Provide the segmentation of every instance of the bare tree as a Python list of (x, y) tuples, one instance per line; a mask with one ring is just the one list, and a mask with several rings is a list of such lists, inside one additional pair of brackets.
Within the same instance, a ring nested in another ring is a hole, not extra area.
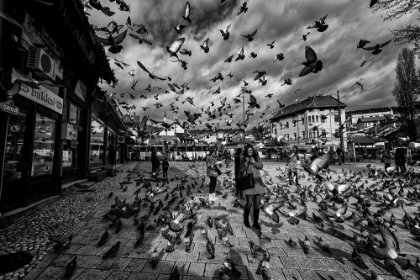
[(418, 124), (415, 118), (415, 111), (414, 104), (418, 97), (419, 93), (419, 77), (415, 68), (414, 51), (407, 48), (404, 48), (398, 56), (396, 67), (396, 81), (394, 84), (394, 88), (392, 92), (397, 102), (399, 107), (403, 109), (404, 115), (402, 116), (401, 131), (406, 133), (410, 138), (412, 140), (416, 140), (418, 135)]
[[(372, 8), (374, 12), (379, 11), (386, 11), (386, 16), (382, 16), (384, 20), (388, 20), (397, 19), (403, 16), (403, 15), (410, 14), (416, 11), (420, 11), (420, 0), (379, 0)], [(398, 44), (411, 43), (415, 45), (414, 51), (420, 59), (420, 26), (416, 25), (409, 25), (406, 27), (402, 27), (399, 29), (392, 29), (391, 31), (395, 36), (394, 42)]]

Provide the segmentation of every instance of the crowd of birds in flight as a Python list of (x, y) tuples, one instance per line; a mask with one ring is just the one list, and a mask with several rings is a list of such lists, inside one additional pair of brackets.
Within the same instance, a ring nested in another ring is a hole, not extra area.
[[(251, 116), (255, 115), (253, 108), (261, 109), (257, 99), (251, 94), (251, 90), (247, 89), (248, 83), (244, 79), (240, 94), (229, 103), (226, 97), (221, 100), (218, 108), (211, 109), (216, 105), (214, 99), (206, 110), (201, 106), (201, 112), (192, 113), (188, 110), (184, 111), (188, 119), (181, 124), (176, 116), (175, 122), (170, 123), (149, 119), (155, 124), (160, 124), (166, 128), (176, 123), (185, 128), (195, 128), (197, 124), (203, 124), (202, 113), (207, 114), (209, 122), (218, 118), (222, 120), (223, 111), (227, 117), (223, 119), (228, 127), (232, 125), (234, 115), (237, 110), (229, 113), (227, 110), (232, 108), (232, 102), (238, 108), (241, 102), (241, 95), (249, 94), (248, 110), (246, 112), (246, 119), (238, 121), (237, 126), (242, 130), (247, 127)], [(150, 33), (145, 25), (132, 22), (129, 15), (125, 24), (128, 28), (122, 32), (124, 25), (113, 20), (105, 27), (92, 26), (95, 32), (102, 32), (109, 35), (106, 37), (96, 36), (97, 40), (105, 46), (109, 46), (108, 51), (113, 54), (119, 54), (123, 48), (122, 43), (128, 34), (140, 44), (153, 45), (151, 41), (145, 38)], [(189, 57), (193, 56), (192, 51), (182, 47), (187, 39), (182, 36), (183, 30), (193, 24), (191, 17), (191, 4), (187, 1), (181, 23), (173, 27), (179, 36), (170, 46), (166, 46), (166, 50), (170, 58), (175, 58), (177, 63), (186, 71), (188, 62), (179, 56)], [(137, 64), (153, 81), (169, 81), (168, 88), (148, 85), (147, 91), (157, 90), (158, 92), (152, 97), (158, 101), (161, 94), (168, 94), (172, 92), (178, 95), (173, 102), (169, 104), (170, 110), (178, 116), (179, 108), (175, 104), (186, 91), (190, 89), (188, 83), (178, 84), (173, 82), (170, 75), (163, 77), (155, 74), (138, 59)], [(298, 76), (303, 77), (311, 73), (317, 73), (323, 69), (323, 64), (312, 47), (305, 45), (305, 55), (306, 61), (302, 63), (303, 67)], [(84, 6), (86, 15), (89, 16), (89, 9), (96, 9), (111, 17), (115, 14), (109, 7), (104, 7), (99, 0), (81, 0)], [(374, 55), (381, 53), (383, 47), (389, 44), (393, 39), (381, 44), (366, 46), (370, 41), (362, 38), (357, 44), (357, 48), (369, 51)], [(120, 106), (128, 112), (137, 108), (136, 104), (131, 105), (117, 97), (117, 92), (109, 94), (114, 106)], [(319, 32), (325, 32), (329, 26), (326, 22), (327, 14), (309, 25), (306, 29), (314, 29)], [(271, 111), (271, 115), (267, 111), (272, 104), (268, 104), (262, 113), (258, 112), (263, 122), (257, 124), (255, 128), (259, 130), (264, 130), (266, 121), (265, 117), (270, 117), (279, 111)], [(232, 54), (224, 60), (225, 64), (240, 61), (245, 59), (245, 47), (241, 47), (237, 54)], [(257, 75), (253, 79), (264, 86), (268, 83), (266, 70), (261, 69), (251, 72)], [(117, 3), (121, 12), (130, 12), (130, 5), (123, 0), (109, 0)], [(228, 41), (230, 37), (230, 29), (231, 23), (219, 32), (223, 40)], [(232, 72), (224, 75), (219, 72), (210, 81), (214, 82), (221, 81), (226, 77), (233, 78)], [(210, 53), (210, 38), (206, 38), (200, 46), (204, 53)], [(258, 37), (258, 29), (242, 36), (248, 41), (252, 41)], [(135, 68), (127, 73), (134, 79), (131, 88), (135, 93), (137, 82)], [(248, 12), (249, 6), (245, 1), (238, 9), (237, 16)], [(113, 63), (123, 70), (131, 65), (115, 58)], [(276, 53), (272, 62), (284, 60), (286, 56), (282, 53)], [(127, 96), (136, 100), (136, 96), (131, 92), (121, 92), (120, 98)], [(217, 125), (205, 123), (206, 127), (211, 131), (220, 128), (217, 121)], [(292, 85), (292, 78), (284, 78), (280, 85)], [(141, 123), (145, 126), (140, 126), (139, 130), (145, 129), (149, 117), (145, 115)], [(187, 102), (194, 106), (194, 97), (187, 97), (182, 103)], [(306, 42), (311, 32), (305, 32), (300, 39)], [(267, 43), (267, 48), (275, 49), (275, 41)], [(359, 80), (352, 86), (359, 86), (363, 92), (363, 84)], [(215, 96), (221, 93), (221, 86), (212, 92)], [(248, 57), (254, 59), (258, 56), (253, 50)], [(162, 103), (156, 102), (154, 106), (158, 109), (164, 107)], [(281, 100), (277, 100), (280, 110), (285, 107)], [(373, 57), (362, 62), (361, 67), (375, 58)], [(375, 5), (378, 1), (370, 1), (370, 8)], [(147, 95), (141, 94), (139, 99), (147, 99)], [(118, 83), (118, 79), (110, 86), (115, 88)], [(270, 93), (264, 97), (272, 98), (274, 94)], [(145, 111), (150, 107), (140, 107)], [(296, 88), (295, 93), (301, 90)], [(227, 1), (222, 0), (221, 4)]]

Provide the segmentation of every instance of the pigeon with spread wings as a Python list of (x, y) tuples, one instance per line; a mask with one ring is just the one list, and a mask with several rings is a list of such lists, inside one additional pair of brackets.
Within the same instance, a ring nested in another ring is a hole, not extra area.
[(208, 44), (209, 42), (209, 38), (207, 38), (200, 47), (204, 50), (205, 53), (208, 53), (209, 52), (209, 48)]
[(190, 13), (191, 10), (190, 3), (187, 1), (185, 9), (185, 13), (183, 17), (182, 16), (183, 20), (183, 21), (187, 21), (190, 25), (191, 24)]
[(244, 51), (244, 47), (241, 47), (241, 48), (238, 54), (237, 55), (236, 59), (235, 60), (235, 61), (242, 60), (245, 58)]
[(328, 15), (326, 15), (315, 21), (312, 24), (307, 27), (307, 29), (311, 29), (316, 28), (318, 32), (323, 32), (328, 29), (328, 24), (325, 24), (325, 19), (326, 19)]
[(127, 30), (115, 37), (112, 36), (111, 32), (107, 31), (109, 32), (109, 34), (108, 38), (103, 38), (96, 36), (95, 37), (99, 42), (106, 46), (110, 46), (111, 47), (107, 50), (110, 52), (114, 54), (120, 53), (123, 48), (124, 47), (120, 45), (126, 37), (128, 28)]
[(220, 30), (220, 32), (223, 38), (223, 40), (228, 40), (230, 35), (229, 30), (229, 29), (231, 25), (229, 24), (228, 26), (223, 29)]
[(256, 98), (251, 94), (250, 95), (250, 102), (248, 102), (249, 106), (248, 108), (255, 108), (260, 109), (260, 105), (257, 102)]
[(162, 80), (166, 80), (167, 79), (163, 78), (157, 76), (153, 74), (139, 61), (137, 61), (137, 63), (141, 69), (142, 69), (149, 74), (149, 77), (154, 80), (158, 80), (157, 79), (164, 81)]
[(348, 191), (350, 189), (351, 185), (347, 183), (346, 184), (338, 185), (336, 186), (329, 182), (325, 182), (325, 185), (328, 191), (332, 193), (333, 197), (333, 200), (339, 203), (341, 203), (345, 200), (342, 198), (341, 199), (341, 195)]
[(288, 223), (290, 223), (292, 225), (296, 225), (300, 223), (299, 217), (306, 215), (307, 211), (307, 209), (306, 205), (301, 209), (294, 210), (287, 212), (285, 211), (280, 208), (279, 210), (278, 208), (279, 213), (281, 213), (284, 217), (288, 218)]
[(305, 46), (305, 56), (307, 60), (308, 61), (301, 63), (306, 66), (300, 71), (299, 77), (301, 77), (305, 76), (311, 72), (316, 73), (322, 70), (323, 66), (322, 61), (318, 59), (316, 54), (314, 50), (309, 46)]
[(392, 39), (388, 41), (381, 44), (376, 44), (375, 46), (365, 47), (362, 48), (363, 50), (372, 51), (372, 54), (376, 55), (382, 52), (382, 49), (380, 49), (384, 47), (394, 40), (395, 39)]
[(321, 176), (319, 174), (320, 171), (328, 166), (330, 161), (333, 157), (334, 152), (330, 149), (328, 152), (320, 157), (316, 158), (311, 164), (302, 164), (303, 169), (309, 173), (310, 174), (317, 177), (319, 180), (324, 181), (325, 179)]
[(253, 41), (255, 34), (256, 36), (257, 30), (255, 30), (255, 31), (251, 33), (246, 35), (241, 35), (244, 37), (248, 39), (248, 41)]
[(180, 37), (182, 38), (178, 38), (170, 47), (166, 46), (167, 53), (168, 52), (170, 55), (170, 57), (174, 56), (175, 57), (179, 60), (177, 54), (181, 48), (183, 44), (185, 41), (185, 37)]
[(242, 13), (246, 13), (248, 11), (247, 2), (244, 2), (240, 7), (238, 12), (237, 15), (240, 15)]

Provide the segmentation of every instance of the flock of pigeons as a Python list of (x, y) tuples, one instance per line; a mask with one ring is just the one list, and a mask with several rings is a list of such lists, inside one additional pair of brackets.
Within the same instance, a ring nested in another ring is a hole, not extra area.
[[(260, 109), (257, 99), (251, 94), (251, 90), (247, 89), (248, 81), (243, 81), (244, 85), (241, 89), (241, 93), (229, 103), (224, 97), (219, 107), (213, 109), (215, 99), (206, 111), (202, 106), (201, 112), (191, 113), (186, 113), (187, 119), (183, 124), (185, 128), (194, 128), (199, 124), (203, 124), (203, 114), (207, 115), (209, 122), (217, 119), (224, 120), (227, 126), (232, 126), (233, 117), (245, 94), (249, 95), (248, 109), (246, 113), (246, 119), (238, 122), (237, 126), (242, 130), (248, 126), (250, 119), (255, 113), (252, 108)], [(97, 40), (105, 46), (109, 46), (108, 51), (113, 54), (117, 54), (123, 50), (122, 43), (128, 35), (141, 44), (151, 45), (154, 43), (145, 38), (150, 33), (145, 25), (132, 22), (129, 15), (125, 24), (127, 29), (123, 32), (124, 25), (118, 23), (113, 20), (106, 27), (99, 27), (92, 25), (95, 31), (106, 33), (107, 37), (96, 36)], [(183, 20), (178, 25), (174, 26), (174, 30), (179, 36), (171, 45), (166, 47), (169, 59), (173, 59), (186, 71), (188, 63), (184, 57), (193, 57), (192, 51), (183, 47), (187, 39), (182, 35), (183, 30), (193, 24), (192, 13), (192, 8), (189, 2), (186, 2), (184, 14), (179, 17)], [(178, 115), (179, 107), (175, 105), (189, 87), (188, 83), (179, 84), (172, 81), (172, 77), (156, 75), (149, 66), (144, 65), (141, 61), (137, 61), (137, 65), (147, 74), (152, 81), (169, 81), (167, 90), (162, 87), (149, 85), (146, 90), (150, 92), (154, 89), (160, 91), (153, 97), (158, 101), (159, 95), (173, 93), (177, 95), (174, 101), (169, 104), (169, 110)], [(302, 63), (303, 67), (298, 76), (302, 77), (312, 73), (317, 73), (323, 69), (323, 64), (312, 47), (306, 45), (305, 50), (306, 61)], [(114, 92), (109, 95), (114, 106), (120, 106), (128, 112), (137, 108), (136, 104), (130, 105), (121, 98), (128, 96), (132, 99), (138, 98), (136, 94), (136, 86), (139, 79), (134, 79), (131, 88), (133, 92), (120, 93), (120, 97)], [(81, 0), (84, 5), (86, 14), (89, 15), (89, 9), (96, 9), (103, 12), (107, 17), (115, 14), (107, 7), (103, 7), (99, 0)], [(385, 46), (393, 40), (371, 46), (365, 46), (371, 42), (362, 38), (356, 46), (370, 52), (374, 55), (379, 54)], [(329, 26), (326, 22), (327, 14), (310, 24), (306, 29), (314, 29), (318, 32), (325, 32)], [(269, 126), (265, 117), (269, 117), (278, 111), (271, 111), (271, 115), (267, 111), (272, 104), (268, 104), (263, 112), (259, 112), (261, 121), (255, 128), (262, 131)], [(224, 62), (229, 63), (245, 60), (245, 49), (243, 45), (237, 53), (229, 56)], [(256, 75), (254, 80), (264, 86), (268, 83), (267, 74), (264, 69), (253, 71)], [(122, 0), (110, 0), (118, 5), (121, 12), (130, 12), (130, 5)], [(206, 38), (200, 46), (204, 54), (211, 52), (209, 41), (217, 38)], [(221, 39), (228, 41), (230, 37), (230, 24), (220, 31)], [(249, 42), (258, 38), (258, 29), (250, 33), (241, 35)], [(233, 78), (233, 73), (224, 75), (219, 72), (210, 81), (215, 82), (219, 80), (223, 81), (225, 77)], [(250, 7), (245, 1), (238, 9), (237, 16), (247, 13)], [(132, 66), (124, 61), (114, 59), (114, 64), (121, 69)], [(276, 53), (273, 62), (284, 60), (286, 56), (282, 53)], [(219, 127), (218, 121), (216, 125), (205, 123), (210, 133)], [(292, 79), (288, 77), (284, 79), (281, 85), (292, 85)], [(194, 106), (194, 97), (187, 97), (182, 103), (187, 102)], [(156, 102), (154, 106), (158, 109), (163, 107), (168, 108), (164, 103)], [(307, 41), (310, 31), (301, 35), (301, 40)], [(271, 49), (275, 48), (275, 41), (267, 43), (267, 48)], [(212, 93), (216, 95), (221, 94), (221, 85)], [(248, 57), (256, 59), (257, 55), (253, 50)], [(135, 78), (135, 68), (127, 73)], [(152, 122), (167, 127), (161, 120)], [(363, 86), (358, 80), (355, 84), (363, 90)], [(284, 107), (281, 100), (277, 100), (280, 109)], [(274, 94), (268, 94), (265, 98), (271, 98)], [(111, 87), (116, 88), (118, 79)], [(140, 107), (145, 111), (150, 107)], [(149, 98), (142, 94), (141, 99)], [(363, 62), (361, 66), (365, 65), (369, 60)], [(377, 1), (372, 1), (371, 8)], [(145, 125), (138, 130), (146, 129)], [(295, 93), (301, 90), (296, 88)], [(227, 117), (223, 118), (223, 112)], [(191, 115), (195, 118), (187, 117)]]
[[(279, 181), (284, 183), (274, 184), (272, 173), (263, 170), (263, 176), (266, 186), (266, 193), (261, 202), (261, 210), (273, 222), (272, 233), (276, 235), (276, 228), (282, 225), (279, 217), (284, 217), (291, 226), (299, 224), (301, 220), (317, 225), (318, 229), (350, 244), (353, 249), (350, 259), (360, 268), (364, 270), (370, 269), (361, 255), (364, 254), (374, 259), (384, 262), (384, 268), (397, 278), (404, 279), (400, 270), (412, 270), (420, 275), (420, 260), (418, 256), (414, 264), (402, 251), (396, 232), (408, 232), (414, 242), (420, 242), (420, 213), (406, 211), (407, 207), (419, 206), (420, 192), (418, 186), (420, 175), (416, 170), (412, 169), (402, 175), (397, 175), (392, 168), (386, 171), (378, 170), (370, 165), (362, 171), (343, 170), (339, 174), (328, 167), (333, 154), (329, 152), (310, 163), (301, 165), (308, 175), (300, 174), (299, 178), (307, 180), (308, 184), (294, 187), (287, 183), (287, 171), (277, 167)], [(197, 237), (205, 240), (208, 259), (215, 259), (216, 249), (213, 236), (209, 231), (215, 231), (221, 243), (229, 248), (235, 247), (229, 241), (229, 236), (234, 236), (234, 230), (228, 219), (229, 210), (220, 203), (211, 202), (201, 194), (204, 187), (205, 176), (199, 184), (201, 174), (198, 169), (206, 166), (194, 163), (188, 167), (196, 172), (191, 178), (175, 176), (163, 181), (155, 177), (131, 171), (120, 185), (123, 192), (127, 192), (129, 185), (135, 188), (132, 202), (122, 201), (117, 196), (109, 212), (103, 215), (104, 221), (111, 221), (110, 227), (117, 233), (124, 227), (123, 219), (133, 218), (138, 236), (134, 246), (139, 247), (145, 244), (146, 230), (160, 230), (161, 235), (169, 242), (166, 248), (154, 248), (151, 256), (151, 265), (155, 267), (165, 253), (172, 253), (176, 247), (183, 247), (188, 253)], [(306, 255), (317, 247), (326, 253), (334, 255), (334, 248), (320, 237), (311, 239), (307, 236), (303, 239), (295, 240), (291, 237), (283, 241), (293, 249), (298, 249), (298, 244)], [(250, 251), (255, 257), (262, 256), (256, 274), (261, 274), (264, 280), (271, 279), (270, 266), (271, 255), (268, 249), (249, 241)], [(221, 177), (221, 191), (215, 192), (224, 200), (232, 198), (232, 207), (243, 208), (240, 200), (233, 196), (235, 185), (231, 170), (226, 170)], [(228, 254), (219, 273), (220, 279), (239, 279), (242, 273), (237, 269), (232, 257)], [(53, 247), (58, 251), (68, 248), (72, 237), (53, 236), (49, 239), (57, 244)], [(116, 242), (102, 257), (106, 259), (116, 256), (120, 248), (120, 242)], [(105, 245), (111, 237), (107, 228), (98, 241), (97, 247)], [(71, 276), (76, 266), (76, 257), (68, 263), (65, 275)], [(169, 279), (180, 279), (179, 268), (175, 267)], [(399, 218), (392, 209), (401, 208), (405, 214)], [(384, 279), (371, 270), (371, 279), (375, 280)], [(259, 231), (257, 236), (262, 240), (270, 239)], [(312, 213), (308, 213), (308, 203), (313, 204)], [(203, 209), (218, 210), (202, 212)], [(107, 198), (114, 197), (112, 191)], [(349, 230), (353, 232), (353, 236), (348, 234)]]

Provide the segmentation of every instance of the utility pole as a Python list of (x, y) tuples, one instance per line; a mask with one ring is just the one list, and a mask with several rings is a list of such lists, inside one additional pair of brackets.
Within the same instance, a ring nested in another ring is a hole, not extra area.
[(243, 120), (244, 130), (243, 135), (243, 139), (242, 139), (244, 147), (245, 147), (245, 100), (244, 95), (245, 97), (245, 92), (242, 93), (243, 97)]
[[(343, 143), (344, 141), (343, 136), (343, 132), (341, 116), (341, 110), (340, 101), (339, 90), (337, 90), (338, 109), (339, 129), (340, 143), (340, 148), (344, 156), (344, 147)], [(343, 162), (344, 164), (344, 159)]]

